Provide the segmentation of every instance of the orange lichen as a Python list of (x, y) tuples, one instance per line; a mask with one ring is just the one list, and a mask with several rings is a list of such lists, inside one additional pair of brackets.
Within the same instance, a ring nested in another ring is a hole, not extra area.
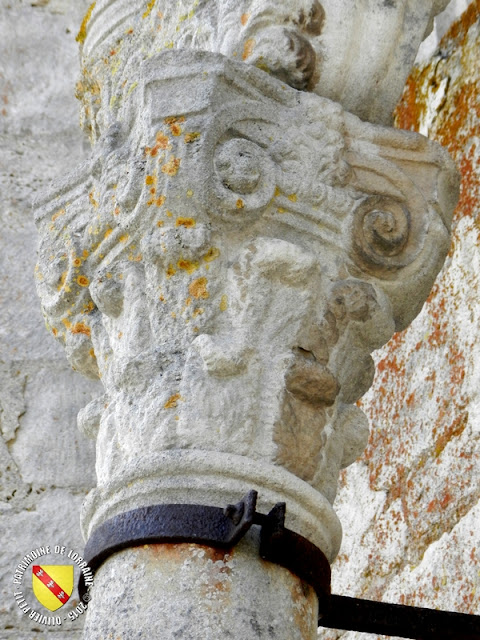
[(86, 337), (90, 337), (91, 333), (91, 329), (85, 323), (81, 322), (79, 322), (72, 326), (70, 330), (72, 334), (82, 334), (88, 336)]
[(174, 123), (170, 124), (170, 130), (173, 136), (177, 137), (181, 135), (182, 134), (182, 130), (181, 126), (177, 123)]
[(219, 257), (220, 255), (220, 251), (218, 248), (212, 247), (207, 252), (203, 257), (203, 260), (208, 263), (213, 261)]
[(191, 274), (197, 270), (199, 266), (198, 262), (185, 259), (180, 259), (177, 263), (177, 267), (182, 270), (186, 271), (190, 274)]
[(185, 117), (183, 116), (169, 116), (164, 118), (164, 123), (168, 125), (170, 125), (178, 123), (184, 123), (185, 121)]
[(175, 222), (175, 226), (178, 227), (182, 226), (186, 228), (191, 228), (195, 227), (196, 223), (194, 218), (184, 217), (178, 217)]
[(201, 133), (199, 132), (190, 132), (185, 134), (184, 138), (184, 142), (188, 144), (193, 142), (198, 139), (201, 135)]
[(82, 287), (88, 287), (90, 283), (89, 279), (85, 276), (83, 275), (79, 275), (76, 280), (78, 284)]
[(142, 19), (148, 17), (152, 10), (155, 4), (156, 0), (149, 0), (145, 11), (142, 15)]
[(89, 200), (90, 202), (94, 208), (98, 208), (98, 201), (95, 199), (93, 190), (89, 194)]
[(53, 222), (61, 216), (63, 216), (66, 212), (65, 208), (62, 208), (54, 214), (52, 215), (51, 220)]
[(169, 278), (176, 274), (176, 270), (172, 264), (170, 263), (167, 268), (166, 273), (167, 278)]
[(201, 277), (191, 283), (188, 288), (189, 293), (196, 299), (206, 299), (210, 296), (207, 290), (207, 278)]
[(175, 176), (177, 173), (181, 163), (181, 159), (172, 156), (167, 163), (164, 164), (161, 169), (163, 173), (169, 176)]
[(252, 55), (255, 44), (255, 40), (252, 38), (248, 38), (245, 43), (242, 55), (242, 60), (245, 60)]
[(241, 23), (244, 27), (248, 21), (249, 17), (249, 14), (247, 13), (243, 13), (241, 16)]
[(87, 25), (91, 18), (92, 13), (96, 5), (96, 2), (93, 2), (88, 9), (83, 19), (78, 33), (75, 39), (79, 43), (83, 44), (86, 38), (87, 34)]

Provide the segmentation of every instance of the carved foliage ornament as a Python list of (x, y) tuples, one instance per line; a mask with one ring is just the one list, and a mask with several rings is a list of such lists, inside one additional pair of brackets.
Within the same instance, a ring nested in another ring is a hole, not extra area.
[(79, 423), (90, 436), (97, 437), (99, 488), (124, 477), (142, 476), (142, 465), (159, 451), (196, 449), (230, 453), (282, 466), (334, 501), (338, 470), (353, 461), (365, 446), (368, 430), (364, 415), (354, 404), (370, 385), (374, 369), (370, 353), (408, 323), (419, 310), (446, 255), (456, 179), (454, 168), (443, 150), (423, 137), (363, 123), (334, 103), (317, 95), (299, 92), (258, 69), (211, 53), (178, 51), (151, 56), (137, 71), (138, 86), (124, 97), (123, 106), (95, 146), (91, 160), (53, 188), (38, 205), (36, 216), (41, 238), (36, 280), (49, 330), (60, 340), (73, 367), (86, 375), (102, 379), (106, 395), (83, 410)]

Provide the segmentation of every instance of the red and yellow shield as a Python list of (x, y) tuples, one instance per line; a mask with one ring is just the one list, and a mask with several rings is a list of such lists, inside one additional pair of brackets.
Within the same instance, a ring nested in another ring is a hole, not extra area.
[(34, 565), (32, 568), (32, 584), (34, 594), (39, 602), (46, 608), (51, 611), (55, 611), (64, 605), (69, 599), (73, 591), (74, 579), (74, 569), (73, 565)]

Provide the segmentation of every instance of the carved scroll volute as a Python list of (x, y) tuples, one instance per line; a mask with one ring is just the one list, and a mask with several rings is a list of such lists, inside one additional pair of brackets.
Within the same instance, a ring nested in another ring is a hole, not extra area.
[(459, 180), (455, 166), (446, 151), (417, 134), (378, 127), (370, 127), (370, 136), (365, 137), (366, 125), (350, 116), (347, 121), (350, 141), (347, 157), (352, 170), (352, 185), (364, 194), (352, 213), (349, 224), (352, 273), (376, 282), (387, 294), (391, 302), (397, 330), (405, 328), (418, 313), (446, 256), (450, 243), (450, 226), (452, 213), (458, 198)]

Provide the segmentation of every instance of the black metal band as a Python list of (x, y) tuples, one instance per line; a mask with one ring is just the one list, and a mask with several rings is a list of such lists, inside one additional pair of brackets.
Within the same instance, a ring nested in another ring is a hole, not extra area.
[(329, 605), (324, 615), (319, 617), (319, 626), (336, 629), (355, 631), (419, 640), (480, 640), (480, 616), (411, 606), (387, 603), (335, 595), (331, 595)]
[[(330, 566), (323, 552), (305, 538), (284, 527), (286, 507), (284, 503), (278, 503), (267, 515), (256, 512), (257, 491), (251, 490), (237, 505), (229, 505), (224, 509), (216, 507), (193, 504), (164, 504), (140, 508), (118, 515), (104, 523), (94, 531), (85, 548), (84, 558), (93, 573), (109, 556), (124, 549), (145, 544), (172, 543), (193, 543), (227, 549), (233, 548), (253, 525), (260, 525), (260, 557), (286, 568), (313, 587), (319, 599), (320, 610), (324, 609), (330, 595)], [(78, 587), (80, 598), (88, 602), (88, 596), (83, 574), (81, 574)]]
[[(279, 503), (266, 515), (256, 512), (257, 492), (252, 490), (237, 505), (228, 505), (225, 509), (193, 504), (164, 504), (135, 509), (110, 519), (93, 532), (85, 548), (84, 558), (93, 573), (113, 553), (128, 548), (145, 544), (170, 543), (196, 543), (224, 549), (232, 549), (253, 525), (260, 525), (260, 556), (287, 569), (312, 586), (319, 598), (319, 626), (422, 640), (480, 640), (480, 616), (372, 601), (330, 594), (330, 566), (324, 554), (308, 540), (284, 526), (286, 508), (284, 503)], [(78, 587), (80, 596), (86, 603), (89, 597), (82, 572)]]

